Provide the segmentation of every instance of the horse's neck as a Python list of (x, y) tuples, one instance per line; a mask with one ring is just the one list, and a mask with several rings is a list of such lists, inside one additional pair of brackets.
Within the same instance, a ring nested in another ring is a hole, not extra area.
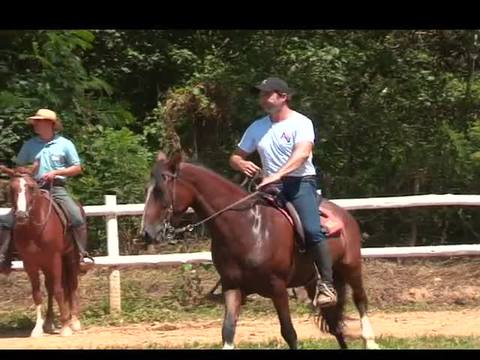
[(190, 185), (196, 190), (195, 200), (191, 207), (197, 212), (204, 213), (202, 214), (208, 216), (215, 212), (220, 211), (235, 202), (240, 200), (248, 195), (248, 193), (230, 181), (214, 173), (190, 164), (185, 168)]
[(32, 216), (36, 216), (36, 221), (43, 220), (47, 215), (49, 207), (49, 201), (54, 201), (50, 194), (45, 194), (43, 190), (38, 189), (33, 193), (32, 200), (32, 206), (31, 210)]
[[(263, 236), (261, 232), (265, 224), (261, 220), (267, 213), (269, 209), (258, 205), (254, 205), (255, 201), (253, 198), (242, 200), (250, 194), (239, 186), (215, 174), (208, 172), (190, 174), (191, 185), (196, 191), (194, 203), (191, 206), (195, 211), (200, 221), (212, 216), (214, 216), (205, 224), (210, 231), (212, 242), (212, 249), (228, 248), (229, 253), (235, 253), (240, 247), (244, 247), (251, 243), (253, 239)], [(234, 205), (231, 211), (221, 211), (232, 205)], [(247, 234), (252, 231), (252, 236)]]

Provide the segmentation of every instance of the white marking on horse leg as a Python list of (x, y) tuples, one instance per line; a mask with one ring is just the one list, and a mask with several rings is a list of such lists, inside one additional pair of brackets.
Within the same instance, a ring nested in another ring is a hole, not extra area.
[(60, 335), (63, 337), (67, 337), (73, 335), (73, 332), (71, 328), (67, 323), (66, 325), (64, 325), (60, 331)]
[(41, 304), (36, 306), (36, 323), (34, 328), (31, 333), (31, 337), (41, 337), (43, 334), (43, 328), (44, 320), (42, 316), (42, 306)]
[[(153, 190), (154, 185), (152, 184), (148, 187), (147, 194), (145, 202), (145, 207), (146, 207), (149, 201), (151, 194)], [(141, 225), (140, 228), (142, 232), (144, 230), (145, 216), (145, 211), (144, 209), (141, 221)]]
[(231, 344), (226, 342), (225, 344), (224, 342), (223, 349), (225, 350), (229, 350), (234, 349), (234, 345), (233, 343)]
[(76, 331), (80, 331), (82, 329), (81, 324), (77, 316), (73, 315), (72, 314), (71, 322), (71, 326), (72, 330)]
[(375, 342), (375, 338), (373, 330), (371, 324), (367, 315), (365, 313), (361, 319), (362, 337), (364, 341), (365, 348), (368, 349), (379, 349), (379, 345)]
[(17, 203), (17, 211), (26, 212), (27, 210), (26, 192), (25, 187), (26, 189), (26, 183), (25, 179), (21, 178), (19, 181), (19, 184), (20, 190), (18, 194)]

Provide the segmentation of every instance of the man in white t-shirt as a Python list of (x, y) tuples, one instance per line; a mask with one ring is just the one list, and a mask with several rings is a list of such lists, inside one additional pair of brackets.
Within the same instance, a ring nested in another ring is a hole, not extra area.
[(264, 177), (258, 188), (271, 184), (278, 186), (285, 198), (293, 204), (297, 211), (304, 227), (308, 251), (312, 254), (313, 259), (321, 278), (318, 281), (314, 305), (321, 307), (332, 306), (336, 304), (337, 298), (336, 292), (333, 286), (332, 261), (329, 247), (326, 241), (326, 237), (320, 226), (320, 217), (317, 205), (317, 187), (316, 172), (312, 162), (312, 152), (315, 136), (312, 121), (307, 117), (289, 108), (288, 102), (293, 94), (293, 90), (289, 88), (286, 82), (278, 78), (270, 77), (254, 87), (260, 91), (260, 105), (269, 114), (251, 123), (245, 132), (236, 150), (230, 157), (230, 165), (250, 177), (261, 170), (257, 165), (250, 161), (246, 160), (249, 154), (258, 151), (261, 159)]

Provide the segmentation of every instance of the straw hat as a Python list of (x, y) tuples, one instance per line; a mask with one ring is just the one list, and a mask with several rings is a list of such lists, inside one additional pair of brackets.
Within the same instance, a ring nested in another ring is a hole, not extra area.
[(34, 120), (49, 120), (53, 122), (55, 126), (54, 127), (55, 130), (62, 130), (63, 126), (60, 120), (54, 111), (47, 109), (39, 109), (34, 116), (28, 117), (28, 122), (32, 125)]

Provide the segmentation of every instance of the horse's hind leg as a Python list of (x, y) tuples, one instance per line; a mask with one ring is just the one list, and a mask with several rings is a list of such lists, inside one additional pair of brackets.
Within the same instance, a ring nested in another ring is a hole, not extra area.
[(78, 290), (78, 286), (79, 262), (79, 258), (75, 252), (70, 252), (65, 258), (66, 269), (65, 276), (65, 287), (69, 289), (70, 297), (69, 305), (71, 312), (71, 325), (72, 330), (77, 331), (81, 330), (81, 324), (79, 318), (79, 307)]
[(47, 290), (48, 301), (46, 317), (43, 329), (46, 333), (53, 333), (55, 329), (54, 323), (53, 300), (53, 283), (50, 274), (45, 274), (45, 286)]
[[(319, 324), (321, 330), (329, 333), (335, 337), (340, 348), (343, 349), (347, 349), (347, 346), (343, 329), (343, 313), (345, 304), (346, 292), (345, 281), (338, 272), (334, 272), (334, 284), (337, 294), (337, 302), (335, 306), (321, 308), (319, 311), (317, 321), (319, 321), (322, 317), (321, 324)], [(315, 296), (316, 288), (316, 282), (312, 282), (305, 287), (305, 288), (312, 303)]]
[(289, 307), (289, 296), (285, 285), (277, 287), (274, 292), (272, 299), (277, 312), (281, 327), (281, 332), (282, 336), (287, 343), (290, 349), (297, 349), (297, 335), (292, 323)]
[(40, 287), (40, 283), (39, 268), (29, 268), (25, 265), (25, 269), (29, 277), (31, 283), (32, 289), (32, 295), (36, 308), (36, 323), (34, 328), (31, 333), (31, 337), (39, 337), (43, 335), (43, 326), (44, 320), (42, 316), (42, 296)]
[(375, 338), (373, 330), (369, 319), (367, 314), (367, 310), (368, 302), (365, 290), (363, 284), (362, 275), (360, 266), (359, 266), (344, 272), (347, 280), (350, 285), (352, 289), (353, 300), (356, 307), (360, 315), (362, 338), (364, 342), (364, 347), (368, 349), (378, 349), (379, 345), (375, 342)]
[(225, 291), (224, 290), (225, 306), (225, 313), (224, 320), (222, 328), (222, 335), (223, 349), (234, 349), (234, 338), (236, 327), (237, 321), (239, 316), (242, 299), (242, 293), (240, 289), (230, 289)]

